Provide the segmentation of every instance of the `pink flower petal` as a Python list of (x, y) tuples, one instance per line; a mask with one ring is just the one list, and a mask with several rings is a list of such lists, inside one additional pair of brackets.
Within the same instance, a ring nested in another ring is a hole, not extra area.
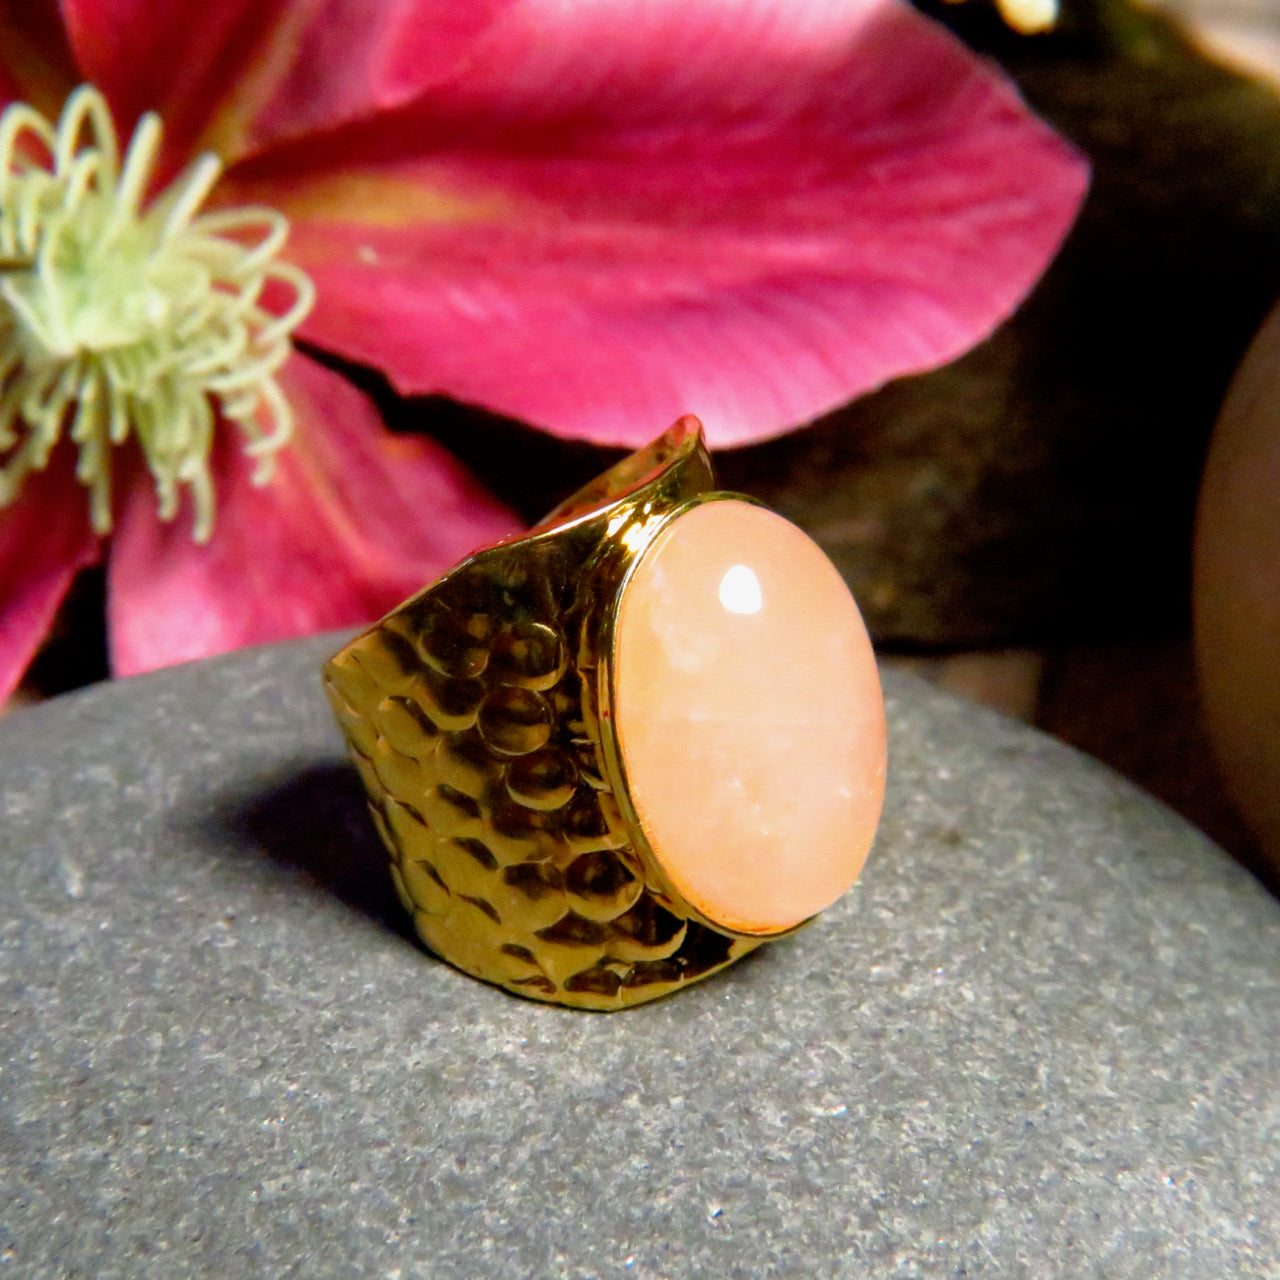
[(57, 449), (46, 470), (29, 476), (14, 503), (0, 510), (0, 702), (13, 691), (40, 646), (77, 571), (98, 561), (100, 546), (89, 525), (87, 494), (74, 478), (74, 452), (64, 447)]
[(184, 155), (197, 146), (216, 150), (228, 161), (269, 140), (327, 128), (403, 102), (453, 69), (478, 37), (513, 0), (202, 0), (194, 11), (188, 0), (63, 0), (67, 30), (86, 77), (104, 89), (126, 128), (146, 109), (158, 110), (164, 119), (171, 153)]
[(1010, 84), (937, 25), (891, 0), (793, 7), (778, 0), (644, 0), (623, 15), (603, 0), (567, 5), (527, 0), (496, 29), (466, 77), (399, 113), (232, 174), (228, 195), (272, 202), (296, 219), (289, 255), (314, 275), (321, 299), (304, 332), (315, 341), (387, 370), (403, 391), (443, 391), (574, 437), (636, 445), (686, 411), (699, 414), (717, 445), (759, 439), (805, 421), (893, 377), (944, 363), (986, 336), (1024, 297), (1067, 231), (1088, 181), (1083, 160), (1026, 109)]
[[(325, 0), (314, 15), (291, 41), (288, 60), (276, 59), (278, 69), (269, 77), (252, 72), (259, 85), (260, 109), (251, 113), (247, 101), (241, 109), (238, 136), (222, 153), (237, 154), (362, 118), (402, 104), (456, 70), (496, 18), (514, 4), (513, 0)], [(219, 121), (219, 131), (227, 135), (230, 118)]]
[(297, 417), (296, 438), (279, 456), (273, 482), (260, 489), (250, 484), (251, 466), (229, 428), (220, 434), (216, 458), (218, 513), (211, 541), (202, 547), (192, 543), (188, 519), (161, 524), (150, 488), (140, 482), (131, 493), (118, 520), (109, 573), (108, 621), (114, 671), (129, 674), (246, 645), (288, 638), (376, 619), (478, 546), (512, 532), (517, 522), (433, 441), (388, 433), (367, 398), (338, 376), (299, 355), (286, 368), (286, 390)]

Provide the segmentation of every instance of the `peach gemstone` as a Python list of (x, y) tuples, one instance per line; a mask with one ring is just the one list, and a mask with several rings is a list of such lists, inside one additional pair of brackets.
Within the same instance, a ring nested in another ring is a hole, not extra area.
[(621, 593), (615, 631), (613, 685), (615, 728), (632, 803), (651, 848), (675, 889), (708, 920), (737, 931), (764, 935), (788, 929), (834, 902), (857, 878), (872, 842), (882, 803), (887, 753), (883, 703), (874, 655), (858, 609), (837, 570), (812, 540), (784, 518), (742, 500), (722, 499), (696, 505), (672, 521), (646, 550)]

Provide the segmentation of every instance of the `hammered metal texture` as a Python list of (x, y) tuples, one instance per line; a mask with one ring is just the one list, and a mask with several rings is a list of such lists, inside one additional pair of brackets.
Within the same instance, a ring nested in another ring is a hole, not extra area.
[[(634, 457), (556, 514), (572, 524), (481, 552), (352, 642), (326, 666), (325, 685), (370, 798), (370, 812), (391, 854), (394, 884), (424, 943), (470, 974), (534, 998), (596, 1009), (614, 1009), (662, 996), (731, 962), (761, 941), (728, 934), (690, 916), (638, 850), (611, 784), (596, 692), (604, 619), (624, 569), (644, 544), (644, 529), (673, 497), (710, 486), (703, 454), (683, 481), (660, 483), (669, 468), (618, 503), (607, 500), (645, 468)], [(666, 452), (690, 462), (693, 445), (668, 433)], [(648, 454), (665, 460), (660, 440)]]

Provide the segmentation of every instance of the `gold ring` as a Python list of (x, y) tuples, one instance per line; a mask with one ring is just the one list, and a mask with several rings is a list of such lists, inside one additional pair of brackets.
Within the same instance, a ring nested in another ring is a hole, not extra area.
[(856, 879), (872, 841), (884, 794), (885, 718), (874, 656), (857, 607), (834, 566), (804, 532), (749, 498), (717, 491), (698, 420), (686, 416), (653, 444), (619, 463), (524, 535), (480, 550), (348, 644), (325, 667), (325, 685), (390, 855), (393, 883), (427, 947), (465, 972), (532, 998), (606, 1011), (645, 1002), (715, 972), (764, 942), (791, 932), (841, 895)]

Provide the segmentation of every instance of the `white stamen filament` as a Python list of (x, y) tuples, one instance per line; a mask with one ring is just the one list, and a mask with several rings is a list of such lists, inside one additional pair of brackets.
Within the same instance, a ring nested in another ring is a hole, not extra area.
[(292, 414), (275, 376), (291, 352), (290, 334), (314, 304), (313, 284), (299, 268), (276, 259), (288, 235), (287, 219), (272, 209), (251, 207), (199, 213), (223, 169), (212, 153), (197, 157), (165, 190), (147, 202), (160, 148), (161, 124), (154, 114), (143, 115), (122, 158), (107, 103), (98, 90), (84, 85), (69, 97), (56, 128), (26, 104), (13, 104), (0, 115), (0, 507), (15, 499), (26, 477), (45, 466), (63, 433), (78, 449), (76, 476), (88, 490), (94, 530), (105, 535), (112, 526), (111, 452), (133, 439), (153, 476), (161, 518), (175, 517), (184, 488), (193, 499), (195, 539), (207, 540), (215, 513), (210, 458), (218, 422), (234, 422), (256, 462), (255, 484), (269, 480), (275, 454), (291, 438)]

